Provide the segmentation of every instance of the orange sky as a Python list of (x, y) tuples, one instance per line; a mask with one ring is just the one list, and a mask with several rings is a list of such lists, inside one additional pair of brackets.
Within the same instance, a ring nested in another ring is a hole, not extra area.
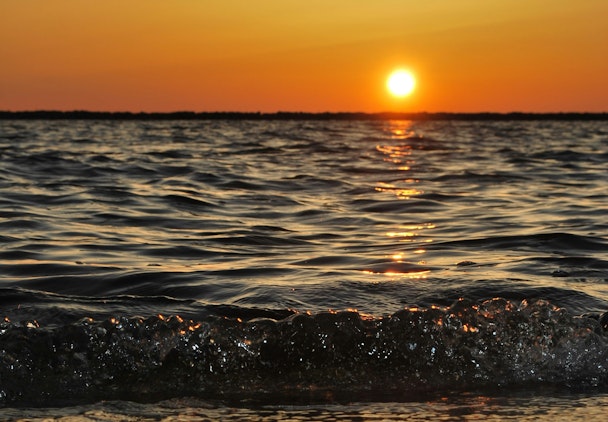
[[(384, 111), (511, 112), (608, 111), (608, 1), (604, 0), (270, 0), (112, 0), (94, 1), (72, 0), (0, 0), (0, 110), (31, 110), (35, 109), (117, 111), (327, 111), (380, 112)], [(385, 89), (386, 76), (396, 67), (405, 67), (413, 71), (419, 81), (415, 93), (403, 99), (392, 99)]]

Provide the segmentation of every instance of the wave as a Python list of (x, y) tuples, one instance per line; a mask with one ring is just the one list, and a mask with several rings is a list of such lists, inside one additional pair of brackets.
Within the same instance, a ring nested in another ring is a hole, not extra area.
[(452, 391), (537, 385), (600, 389), (608, 389), (608, 315), (576, 316), (543, 300), (514, 302), (497, 298), (479, 302), (460, 299), (448, 307), (407, 308), (383, 317), (365, 315), (354, 311), (309, 313), (254, 311), (236, 316), (232, 307), (218, 307), (214, 314), (198, 320), (159, 316), (149, 317), (113, 317), (102, 320), (84, 318), (75, 323), (40, 326), (35, 320), (12, 322), (6, 318), (0, 325), (0, 404), (6, 405), (51, 406), (116, 399), (145, 401), (184, 396), (193, 396), (212, 399), (223, 398), (255, 399), (272, 397), (275, 402), (302, 396), (323, 401), (334, 393), (348, 396), (397, 395), (402, 398), (427, 392)]
[(486, 238), (463, 239), (452, 241), (436, 242), (434, 247), (443, 247), (447, 246), (465, 248), (469, 247), (490, 249), (507, 250), (530, 249), (536, 250), (557, 251), (574, 251), (597, 252), (605, 251), (607, 247), (607, 243), (605, 239), (593, 236), (584, 236), (568, 233), (556, 232), (554, 233), (545, 233), (529, 235), (494, 236)]

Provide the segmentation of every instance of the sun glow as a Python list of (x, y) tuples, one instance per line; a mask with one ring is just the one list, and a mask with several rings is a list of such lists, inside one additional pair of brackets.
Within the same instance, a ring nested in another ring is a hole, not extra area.
[(403, 97), (408, 95), (412, 93), (416, 85), (416, 81), (414, 75), (410, 72), (406, 70), (400, 69), (391, 73), (388, 78), (386, 84), (387, 88), (392, 95), (396, 97)]

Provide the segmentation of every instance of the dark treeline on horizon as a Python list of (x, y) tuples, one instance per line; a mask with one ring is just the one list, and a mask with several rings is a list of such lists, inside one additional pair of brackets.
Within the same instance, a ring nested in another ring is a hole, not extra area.
[(323, 112), (319, 113), (303, 112), (277, 112), (273, 113), (251, 112), (190, 112), (186, 111), (174, 112), (110, 112), (88, 111), (0, 111), (0, 119), (40, 119), (59, 120), (63, 119), (72, 120), (471, 120), (608, 120), (608, 112), (600, 113), (567, 112), (561, 113), (530, 113), (522, 112), (500, 113), (489, 112), (477, 113), (450, 113), (446, 112), (432, 113), (423, 112), (411, 113), (388, 112), (376, 113), (342, 112)]

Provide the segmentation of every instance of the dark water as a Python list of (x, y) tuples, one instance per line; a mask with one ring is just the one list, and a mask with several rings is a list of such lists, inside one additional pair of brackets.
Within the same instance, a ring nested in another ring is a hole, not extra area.
[(75, 406), (82, 411), (100, 400), (151, 402), (185, 400), (182, 410), (202, 400), (216, 413), (230, 410), (222, 404), (263, 406), (250, 411), (262, 418), (265, 405), (281, 413), (286, 405), (321, 406), (335, 413), (355, 411), (352, 404), (407, 403), (432, 397), (502, 397), (509, 391), (531, 390), (549, 399), (559, 394), (587, 394), (588, 399), (605, 403), (608, 386), (608, 176), (608, 127), (606, 122), (523, 121), (519, 122), (291, 121), (1, 121), (0, 130), (0, 316), (0, 403), (4, 406)]

